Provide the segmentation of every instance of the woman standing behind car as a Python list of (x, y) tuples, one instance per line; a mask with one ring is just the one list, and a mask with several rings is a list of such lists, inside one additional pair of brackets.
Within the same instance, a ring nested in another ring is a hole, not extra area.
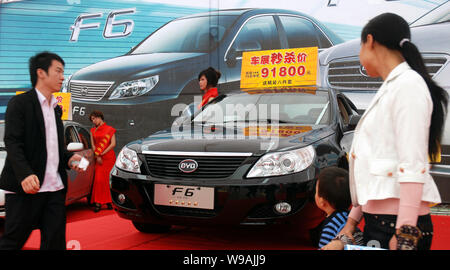
[(362, 29), (361, 40), (360, 60), (370, 77), (381, 77), (384, 81), (356, 128), (349, 157), (350, 177), (350, 187), (353, 205), (348, 221), (341, 233), (350, 237), (363, 215), (365, 220), (364, 239), (367, 244), (387, 249), (430, 249), (433, 236), (433, 226), (430, 215), (429, 203), (440, 203), (439, 192), (429, 172), (429, 159), (434, 160), (440, 156), (440, 144), (445, 118), (448, 99), (447, 93), (433, 81), (428, 74), (421, 56), (416, 46), (410, 41), (411, 35), (408, 23), (400, 16), (390, 13), (385, 13), (374, 18)]
[(109, 174), (115, 163), (116, 157), (113, 149), (116, 145), (115, 129), (105, 123), (103, 113), (99, 111), (94, 111), (89, 115), (91, 122), (95, 125), (91, 129), (91, 142), (95, 156), (95, 174), (93, 188), (91, 198), (91, 203), (95, 204), (94, 212), (100, 211), (102, 204), (108, 204), (108, 209), (112, 209), (112, 201), (109, 188)]
[(209, 102), (213, 99), (218, 96), (218, 94), (217, 83), (221, 76), (220, 72), (211, 67), (208, 68), (208, 69), (201, 71), (198, 77), (200, 90), (204, 93), (203, 96), (202, 101), (198, 106), (199, 110), (200, 109)]

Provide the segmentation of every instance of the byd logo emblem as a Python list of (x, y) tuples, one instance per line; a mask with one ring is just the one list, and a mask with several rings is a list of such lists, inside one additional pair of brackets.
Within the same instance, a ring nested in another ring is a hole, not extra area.
[(198, 164), (195, 160), (189, 159), (185, 159), (180, 162), (178, 166), (181, 171), (185, 173), (191, 173), (197, 170), (198, 168)]

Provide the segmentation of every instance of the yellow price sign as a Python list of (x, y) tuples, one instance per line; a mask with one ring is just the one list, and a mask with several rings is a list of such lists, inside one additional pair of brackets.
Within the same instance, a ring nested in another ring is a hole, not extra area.
[(318, 47), (308, 47), (302, 48), (284, 49), (263, 51), (247, 52), (243, 53), (241, 72), (241, 88), (263, 88), (280, 87), (295, 86), (316, 85), (317, 79)]
[(57, 92), (58, 93), (53, 93), (57, 101), (57, 103), (61, 108), (63, 113), (61, 117), (62, 120), (72, 120), (72, 114), (71, 97), (71, 93), (67, 93)]
[[(67, 93), (57, 92), (58, 93), (53, 93), (53, 94), (57, 101), (57, 106), (58, 104), (61, 108), (63, 113), (61, 117), (62, 120), (72, 120), (72, 108), (71, 97), (71, 93)], [(23, 93), (26, 91), (16, 91), (16, 95), (18, 95)]]

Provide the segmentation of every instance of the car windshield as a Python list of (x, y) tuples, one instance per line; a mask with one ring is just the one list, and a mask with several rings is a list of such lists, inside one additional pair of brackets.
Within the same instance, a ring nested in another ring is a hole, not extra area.
[(173, 52), (208, 52), (216, 47), (223, 38), (227, 30), (233, 23), (236, 20), (237, 16), (225, 15), (205, 16), (174, 20), (170, 22), (155, 32), (151, 35), (130, 53), (132, 54), (164, 53)]
[(412, 27), (431, 24), (441, 23), (450, 21), (450, 1), (448, 1), (441, 4), (430, 11), (426, 13), (410, 24), (411, 28)]
[(325, 125), (330, 123), (330, 107), (328, 93), (321, 91), (304, 91), (296, 93), (275, 93), (253, 94), (246, 93), (230, 95), (219, 98), (219, 102), (214, 102), (206, 107), (201, 113), (197, 114), (193, 121), (196, 124), (215, 124), (222, 125), (230, 123), (252, 123), (257, 122), (289, 124)]

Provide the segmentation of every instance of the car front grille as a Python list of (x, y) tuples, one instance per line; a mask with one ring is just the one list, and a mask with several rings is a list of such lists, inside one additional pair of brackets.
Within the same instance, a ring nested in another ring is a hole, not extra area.
[[(381, 78), (368, 77), (364, 70), (361, 69), (361, 65), (357, 57), (350, 57), (337, 60), (331, 61), (328, 67), (328, 83), (332, 88), (352, 90), (376, 90), (381, 86), (382, 82)], [(447, 56), (435, 54), (431, 54), (427, 55), (422, 55), (429, 74), (433, 77), (444, 65), (448, 61)]]
[[(248, 157), (242, 156), (189, 156), (181, 155), (177, 156), (171, 155), (163, 155), (145, 154), (145, 159), (151, 176), (162, 178), (171, 178), (194, 179), (216, 179), (225, 178), (231, 176), (244, 161)], [(187, 159), (194, 159), (198, 164), (198, 169), (193, 172), (189, 173), (182, 172), (179, 168), (179, 163)]]
[(69, 83), (69, 91), (74, 99), (80, 100), (93, 101), (97, 101), (101, 100), (113, 84), (114, 82), (87, 81), (82, 81), (72, 80)]

